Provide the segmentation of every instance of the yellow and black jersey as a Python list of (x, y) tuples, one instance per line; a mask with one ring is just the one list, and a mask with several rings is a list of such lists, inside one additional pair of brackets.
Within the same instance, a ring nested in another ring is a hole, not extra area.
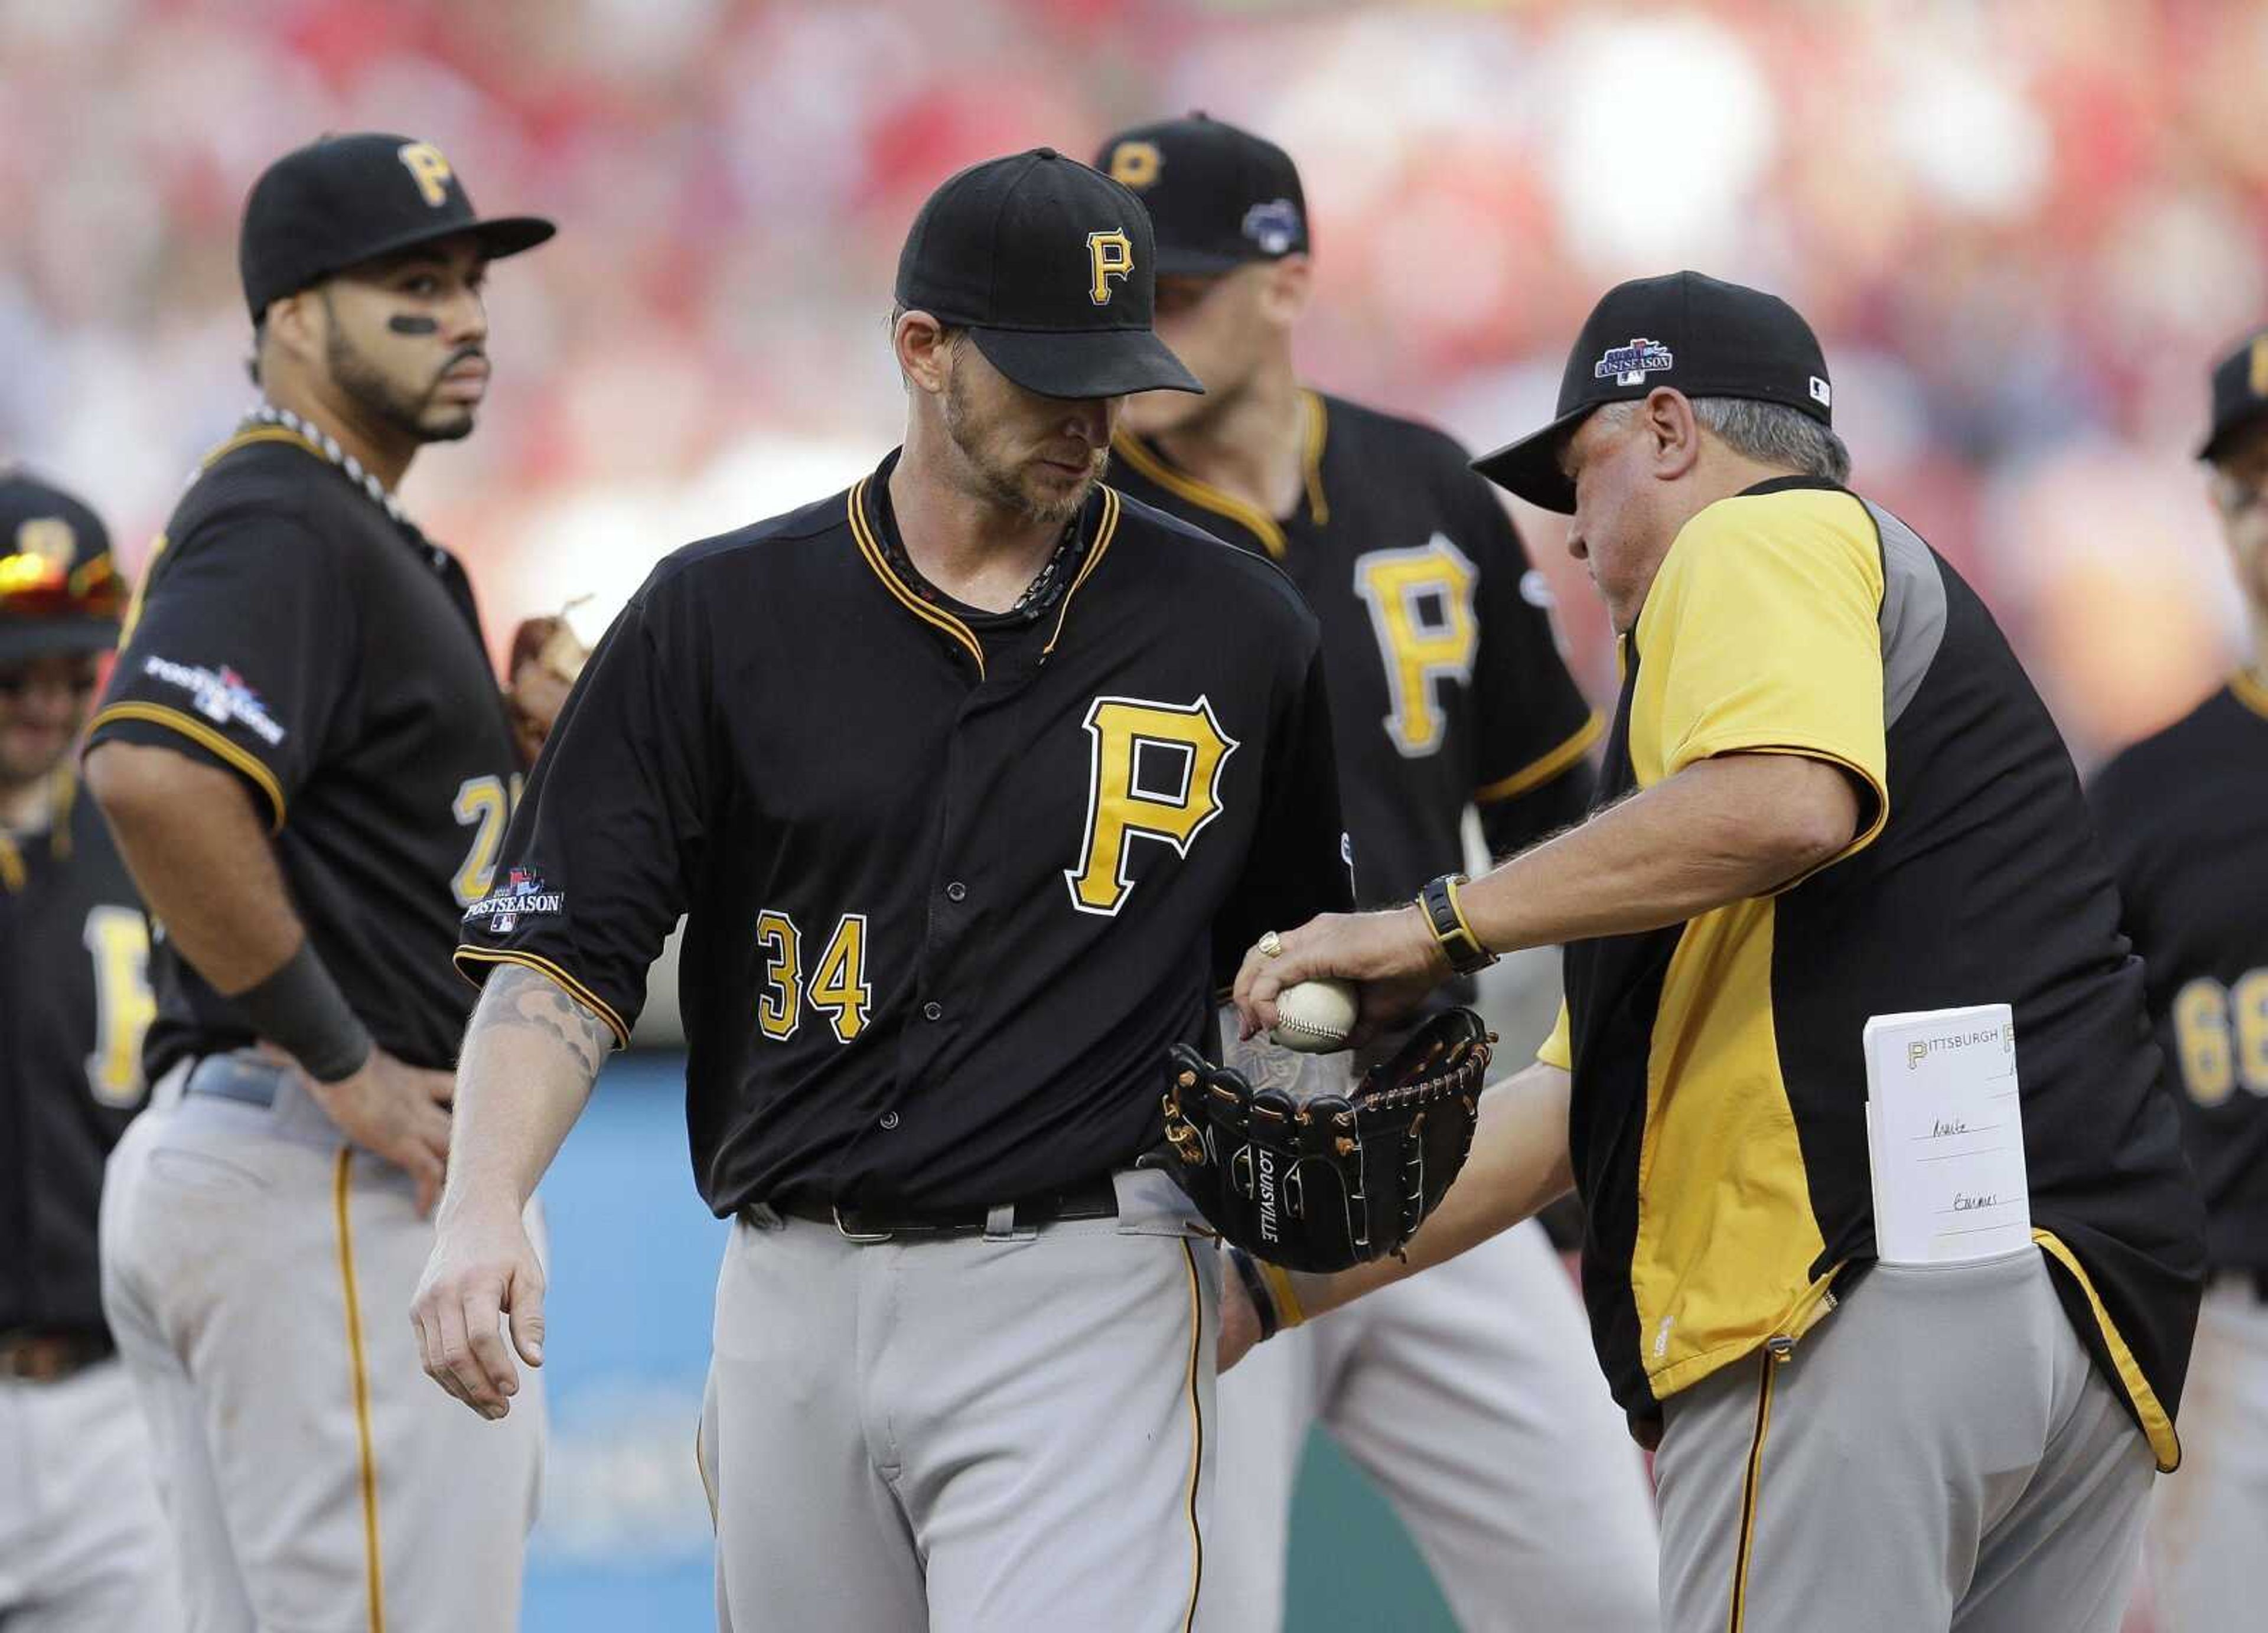
[(146, 975), (148, 929), (139, 901), (99, 812), (68, 777), (58, 777), (51, 825), (40, 833), (0, 835), (0, 1334), (18, 1328), (104, 1329), (97, 1255), (97, 1212), (107, 1156), (145, 1099), (140, 1044), (152, 1009)]
[(2089, 791), (2120, 889), (2126, 931), (2145, 963), (2149, 1009), (2166, 1060), (2166, 1078), (2183, 1114), (2189, 1156), (2205, 1197), (2210, 1257), (2214, 1268), (2268, 1273), (2268, 680), (2242, 672), (2181, 721), (2125, 750), (2101, 771)]
[(1862, 828), (1842, 856), (1770, 897), (1742, 901), (1660, 931), (1573, 943), (1566, 951), (1567, 1015), (1543, 1055), (1574, 1071), (1572, 1150), (1589, 1219), (1584, 1277), (1595, 1340), (1617, 1400), (1633, 1415), (1778, 1337), (1797, 1342), (1874, 1258), (1861, 1032), (1869, 1016), (2004, 1001), (2014, 1005), (2034, 1227), (2076, 1327), (2168, 1468), (2179, 1458), (2172, 1427), (2202, 1283), (2203, 1219), (2144, 1015), (2141, 969), (2117, 930), (2117, 900), (2060, 735), (1987, 611), (1955, 571), (1896, 518), (1830, 484), (1786, 478), (1708, 507), (1685, 526), (1668, 551), (1623, 652), (1624, 675), (1602, 769), (1602, 800), (1653, 785), (1703, 758), (1730, 753), (1800, 754), (1841, 767), (1867, 795)]
[(1410, 898), (1431, 877), (1464, 866), (1461, 825), (1466, 806), (1477, 805), (1491, 850), (1505, 855), (1581, 816), (1590, 791), (1589, 754), (1602, 725), (1568, 673), (1551, 624), (1550, 595), (1492, 489), (1469, 470), (1468, 452), (1440, 430), (1320, 394), (1307, 393), (1306, 492), (1292, 516), (1275, 518), (1179, 470), (1157, 446), (1122, 432), (1114, 447), (1113, 477), (1128, 492), (1278, 563), (1299, 587), (1322, 622), (1344, 804), (1360, 896), (1373, 902)]
[[(449, 964), (463, 907), (486, 894), (519, 777), (516, 750), (466, 575), (453, 556), (399, 522), (298, 433), (279, 425), (249, 429), (216, 452), (179, 503), (147, 565), (90, 739), (157, 744), (236, 773), (272, 831), (278, 864), (313, 945), (378, 1045), (414, 1065), (443, 1070), (453, 1066), (472, 1004)], [(162, 938), (151, 953), (158, 1009), (147, 1047), (152, 1081), (177, 1060), (249, 1045), (253, 1028)]]
[(1210, 1035), (1214, 987), (1261, 932), (1351, 904), (1316, 623), (1276, 569), (1104, 486), (1089, 498), (1057, 584), (1037, 617), (979, 616), (920, 581), (897, 540), (887, 489), (895, 456), (843, 495), (678, 552), (658, 567), (603, 638), (553, 731), (508, 838), (496, 891), (467, 913), (460, 965), (476, 978), (498, 963), (530, 965), (561, 981), (626, 1037), (665, 935), (685, 911), (680, 982), (688, 1039), (688, 1115), (697, 1184), (720, 1216), (750, 1203), (957, 1208), (1051, 1192), (1130, 1164), (1162, 1137), (1159, 1102), (1167, 1048)]

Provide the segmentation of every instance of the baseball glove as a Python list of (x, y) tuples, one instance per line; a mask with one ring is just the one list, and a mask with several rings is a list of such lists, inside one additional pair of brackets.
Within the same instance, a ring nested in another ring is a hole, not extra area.
[(1401, 1249), (1444, 1195), (1467, 1158), (1493, 1037), (1473, 1011), (1454, 1007), (1426, 1019), (1392, 1056), (1370, 1069), (1351, 1092), (1298, 1100), (1280, 1088), (1255, 1088), (1241, 1072), (1211, 1063), (1185, 1044), (1171, 1048), (1163, 1110), (1170, 1171), (1221, 1236), (1261, 1260), (1293, 1270), (1328, 1274)]
[(515, 629), (508, 663), (510, 682), (505, 690), (506, 704), (523, 767), (532, 767), (548, 738), (549, 731), (591, 652), (575, 634), (563, 610), (562, 614), (526, 619)]

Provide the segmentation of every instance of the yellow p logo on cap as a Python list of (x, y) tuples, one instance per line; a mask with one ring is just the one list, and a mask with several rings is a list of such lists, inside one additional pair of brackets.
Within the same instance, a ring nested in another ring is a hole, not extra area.
[(448, 196), (447, 185), (453, 177), (452, 166), (438, 149), (429, 143), (416, 142), (404, 144), (398, 151), (398, 157), (416, 180), (424, 201), (430, 206), (438, 208), (446, 203)]
[(1091, 232), (1087, 237), (1092, 273), (1090, 297), (1095, 305), (1108, 305), (1114, 292), (1108, 282), (1113, 277), (1123, 279), (1134, 270), (1130, 239), (1123, 231), (1113, 229)]

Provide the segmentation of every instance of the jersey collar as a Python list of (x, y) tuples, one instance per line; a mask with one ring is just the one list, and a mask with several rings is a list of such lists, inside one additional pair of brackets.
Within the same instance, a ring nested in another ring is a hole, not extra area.
[[(1271, 561), (1282, 563), (1290, 552), (1283, 522), (1267, 514), (1262, 508), (1182, 471), (1168, 460), (1160, 448), (1123, 430), (1114, 439), (1114, 452), (1138, 474), (1157, 486), (1207, 511), (1234, 523), (1256, 540)], [(1303, 390), (1300, 394), (1304, 416), (1303, 480), (1307, 519), (1317, 527), (1329, 525), (1329, 511), (1321, 474), (1329, 428), (1328, 407), (1317, 392)]]
[[(854, 484), (846, 497), (846, 514), (852, 537), (863, 558), (890, 595), (918, 619), (932, 626), (970, 654), (981, 680), (987, 676), (987, 659), (977, 629), (990, 627), (992, 621), (944, 603), (940, 594), (919, 580), (903, 550), (887, 496), (887, 480), (902, 452), (901, 448), (886, 456), (874, 473)], [(1083, 543), (1071, 557), (1078, 563), (1070, 582), (1056, 593), (1053, 626), (1040, 657), (1051, 655), (1061, 639), (1072, 600), (1106, 554), (1114, 537), (1122, 504), (1116, 490), (1098, 482), (1078, 521)]]
[(2229, 689), (2238, 701), (2262, 717), (2268, 717), (2268, 677), (2250, 668), (2240, 668), (2232, 675), (2228, 684)]

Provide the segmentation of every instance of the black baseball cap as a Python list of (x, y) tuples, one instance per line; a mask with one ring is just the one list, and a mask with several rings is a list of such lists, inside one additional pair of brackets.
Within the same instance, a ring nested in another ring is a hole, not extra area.
[(452, 164), (431, 143), (396, 134), (359, 133), (326, 136), (276, 159), (258, 179), (247, 197), (240, 232), (239, 266), (246, 298), (255, 323), (270, 303), (356, 265), (458, 234), (470, 235), (490, 261), (520, 253), (552, 238), (555, 224), (534, 216), (480, 219)]
[(1156, 268), (1152, 222), (1138, 199), (1124, 187), (1048, 147), (973, 166), (948, 179), (926, 201), (905, 240), (895, 279), (896, 303), (968, 331), (983, 355), (1012, 382), (1041, 395), (1092, 400), (1159, 389), (1201, 393), (1204, 388), (1152, 332)]
[(2216, 461), (2227, 450), (2228, 442), (2239, 431), (2268, 416), (2268, 327), (2250, 335), (2215, 365), (2211, 379), (2211, 425), (2208, 436), (2197, 452), (2198, 459)]
[(1311, 248), (1307, 210), (1299, 173), (1286, 151), (1265, 139), (1202, 113), (1127, 129), (1103, 144), (1095, 166), (1135, 192), (1150, 212), (1158, 241), (1158, 271), (1163, 276), (1211, 276), (1253, 261), (1278, 260)]
[(16, 664), (47, 655), (103, 651), (117, 641), (124, 587), (114, 568), (107, 531), (94, 512), (79, 499), (18, 469), (0, 470), (0, 665)]
[(1690, 270), (1620, 284), (1603, 296), (1587, 320), (1563, 374), (1555, 418), (1549, 425), (1473, 462), (1480, 474), (1543, 509), (1572, 514), (1575, 490), (1557, 464), (1565, 440), (1593, 410), (1607, 403), (1643, 399), (1654, 388), (1669, 386), (1690, 399), (1727, 396), (1792, 407), (1831, 427), (1831, 389), (1823, 355), (1813, 330), (1786, 300)]

